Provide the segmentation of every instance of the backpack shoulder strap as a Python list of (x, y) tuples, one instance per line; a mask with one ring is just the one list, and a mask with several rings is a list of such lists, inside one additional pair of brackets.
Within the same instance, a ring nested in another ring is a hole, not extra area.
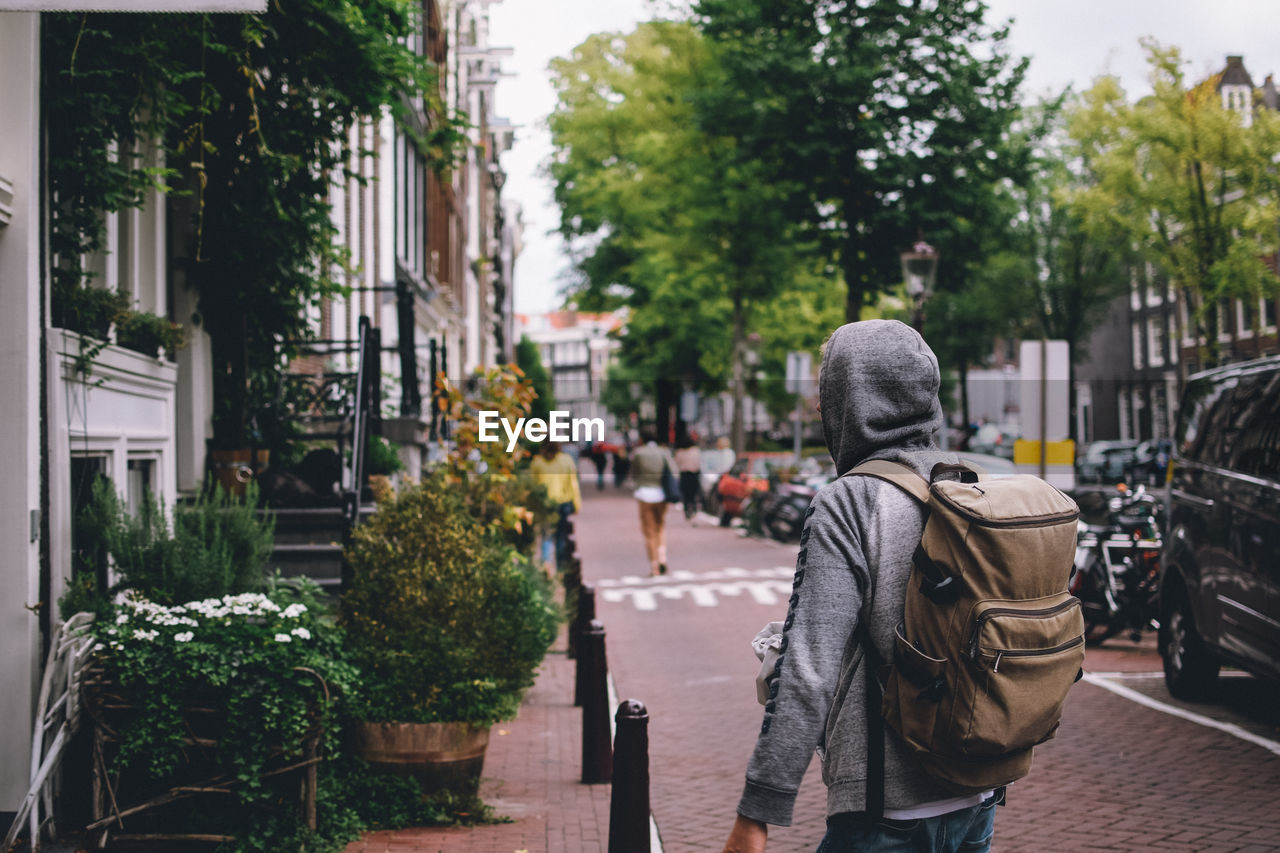
[(886, 481), (905, 491), (921, 503), (928, 504), (930, 495), (928, 481), (913, 469), (903, 464), (886, 460), (874, 459), (863, 462), (846, 473), (845, 476), (858, 475), (869, 476)]

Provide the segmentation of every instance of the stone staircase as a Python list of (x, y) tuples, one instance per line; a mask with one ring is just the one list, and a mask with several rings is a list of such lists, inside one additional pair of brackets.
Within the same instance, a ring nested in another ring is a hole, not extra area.
[[(275, 520), (275, 546), (267, 568), (270, 573), (277, 569), (286, 577), (306, 576), (328, 591), (337, 592), (341, 586), (343, 574), (343, 540), (345, 525), (342, 508), (337, 506), (316, 508), (285, 508), (272, 510)], [(360, 520), (365, 520), (374, 510), (373, 505), (361, 505)]]

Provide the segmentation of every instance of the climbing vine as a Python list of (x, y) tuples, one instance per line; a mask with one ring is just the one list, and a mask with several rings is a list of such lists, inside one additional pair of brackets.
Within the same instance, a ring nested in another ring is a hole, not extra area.
[[(307, 336), (307, 312), (325, 296), (339, 291), (343, 258), (328, 199), (331, 179), (365, 149), (352, 141), (352, 130), (389, 112), (437, 172), (451, 168), (463, 149), (465, 118), (447, 111), (432, 62), (413, 48), (424, 4), (407, 0), (272, 0), (262, 15), (46, 14), (43, 27), (44, 105), (49, 179), (54, 323), (92, 276), (83, 259), (103, 247), (103, 212), (140, 206), (152, 187), (183, 197), (174, 206), (186, 244), (175, 250), (175, 264), (199, 293), (198, 321), (211, 336), (215, 408), (214, 441), (222, 447), (245, 445), (251, 417), (290, 343)], [(153, 145), (165, 153), (162, 159), (149, 154)]]

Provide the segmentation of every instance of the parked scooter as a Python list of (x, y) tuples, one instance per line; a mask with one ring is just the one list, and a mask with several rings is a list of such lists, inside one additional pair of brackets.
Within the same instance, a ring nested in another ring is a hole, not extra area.
[(760, 532), (782, 542), (796, 541), (800, 538), (809, 506), (819, 490), (831, 480), (831, 471), (826, 467), (811, 462), (812, 467), (798, 473), (789, 481), (774, 482), (768, 492), (757, 495)]
[(1082, 601), (1086, 641), (1095, 645), (1127, 629), (1134, 641), (1140, 639), (1142, 631), (1152, 627), (1158, 615), (1158, 583), (1161, 542), (1160, 524), (1161, 504), (1140, 485), (1133, 489), (1121, 484), (1116, 495), (1108, 501), (1107, 523), (1100, 526), (1079, 522), (1076, 555), (1068, 589)]

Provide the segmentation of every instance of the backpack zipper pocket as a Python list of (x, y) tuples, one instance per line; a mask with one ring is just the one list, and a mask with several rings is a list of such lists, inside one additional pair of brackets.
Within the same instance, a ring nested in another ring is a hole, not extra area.
[[(1032, 619), (1049, 619), (1079, 605), (1079, 600), (1074, 597), (1067, 597), (1063, 602), (1049, 607), (1030, 609), (1003, 607), (993, 607), (982, 612), (975, 617), (968, 645), (968, 656), (973, 661), (977, 662), (982, 628), (992, 618), (1004, 616)], [(1049, 650), (1016, 650), (1020, 654), (1048, 654), (1069, 648), (1069, 644)], [(1006, 655), (1014, 650), (1005, 650)]]
[(1084, 643), (1084, 637), (1082, 635), (1051, 648), (1034, 650), (1002, 650), (997, 652), (991, 671), (998, 674), (1000, 662), (1005, 658), (1044, 656), (1056, 654)]
[(1077, 520), (1079, 516), (1079, 510), (1070, 510), (1047, 515), (1039, 515), (1013, 519), (992, 519), (982, 515), (953, 501), (944, 492), (935, 489), (931, 494), (936, 499), (941, 501), (954, 511), (973, 523), (983, 527), (994, 528), (1046, 527)]

